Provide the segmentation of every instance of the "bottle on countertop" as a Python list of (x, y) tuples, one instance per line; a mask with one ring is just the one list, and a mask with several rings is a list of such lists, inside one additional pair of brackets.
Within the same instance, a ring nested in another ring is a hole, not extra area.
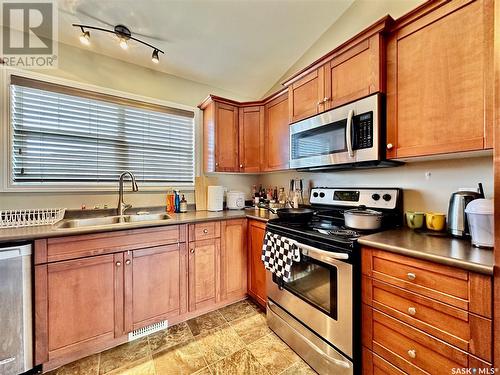
[(183, 193), (180, 203), (180, 210), (179, 208), (180, 213), (184, 213), (187, 212), (187, 208), (188, 206), (186, 198), (185, 200), (185, 196)]
[(174, 190), (175, 199), (174, 200), (174, 211), (175, 213), (179, 213), (180, 211), (180, 195), (178, 190)]
[(175, 195), (173, 191), (174, 190), (169, 189), (167, 190), (166, 199), (166, 211), (169, 213), (174, 213), (175, 211)]

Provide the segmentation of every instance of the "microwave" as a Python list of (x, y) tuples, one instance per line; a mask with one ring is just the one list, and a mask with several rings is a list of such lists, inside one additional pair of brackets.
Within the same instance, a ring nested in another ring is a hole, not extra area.
[(349, 169), (359, 167), (389, 166), (398, 162), (385, 162), (385, 148), (381, 144), (385, 135), (382, 118), (382, 94), (375, 94), (290, 125), (290, 168), (307, 170), (322, 169)]

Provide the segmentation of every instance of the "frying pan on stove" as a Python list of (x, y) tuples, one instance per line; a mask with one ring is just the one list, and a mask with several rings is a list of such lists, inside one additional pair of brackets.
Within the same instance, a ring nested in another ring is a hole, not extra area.
[(258, 206), (266, 209), (275, 214), (281, 219), (292, 222), (309, 222), (315, 214), (316, 212), (315, 210), (308, 208), (287, 208), (273, 209), (268, 207)]

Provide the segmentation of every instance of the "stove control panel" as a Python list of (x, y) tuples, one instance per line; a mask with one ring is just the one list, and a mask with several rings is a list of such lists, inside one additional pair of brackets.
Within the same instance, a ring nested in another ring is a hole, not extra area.
[(395, 209), (398, 203), (398, 194), (400, 193), (399, 189), (389, 189), (355, 188), (339, 188), (319, 187), (311, 189), (310, 202), (311, 204), (315, 204), (350, 207), (356, 207), (362, 205), (370, 208), (387, 209)]

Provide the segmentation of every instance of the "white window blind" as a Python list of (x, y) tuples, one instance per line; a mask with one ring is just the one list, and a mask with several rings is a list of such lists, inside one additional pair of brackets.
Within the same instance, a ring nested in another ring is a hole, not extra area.
[(34, 183), (97, 183), (116, 182), (121, 172), (131, 170), (142, 183), (178, 185), (194, 185), (194, 113), (181, 110), (159, 111), (130, 104), (130, 100), (118, 101), (97, 99), (82, 90), (82, 96), (74, 89), (53, 91), (43, 90), (43, 86), (15, 84), (13, 80), (10, 87), (10, 107), (12, 143), (12, 179), (15, 184)]

